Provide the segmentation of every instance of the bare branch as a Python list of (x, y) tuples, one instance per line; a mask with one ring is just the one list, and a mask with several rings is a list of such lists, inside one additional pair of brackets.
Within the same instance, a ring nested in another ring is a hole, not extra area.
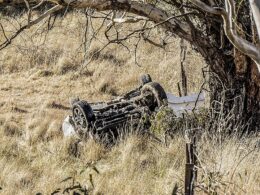
[(190, 0), (193, 4), (197, 6), (203, 10), (212, 14), (218, 15), (222, 16), (224, 23), (224, 27), (225, 33), (228, 38), (235, 47), (239, 50), (246, 55), (248, 55), (251, 59), (255, 61), (258, 67), (259, 73), (260, 71), (260, 48), (252, 43), (251, 43), (245, 39), (244, 39), (238, 35), (237, 34), (236, 32), (234, 23), (233, 18), (235, 18), (235, 8), (234, 1), (232, 0), (225, 0), (226, 2), (226, 10), (218, 7), (216, 8), (211, 7), (199, 0)]
[[(194, 31), (199, 31), (195, 28), (189, 24), (189, 20), (186, 16), (184, 11), (181, 16), (185, 16), (186, 20), (181, 20), (177, 19), (174, 15), (172, 16), (168, 14), (163, 10), (158, 7), (151, 4), (145, 4), (138, 1), (128, 0), (60, 0), (46, 0), (46, 2), (51, 2), (63, 7), (68, 6), (75, 8), (90, 8), (99, 11), (115, 10), (122, 11), (126, 11), (137, 15), (138, 16), (133, 18), (127, 17), (122, 17), (120, 18), (112, 17), (112, 23), (128, 23), (137, 22), (141, 20), (150, 20), (156, 23), (156, 25), (161, 25), (169, 31), (186, 40), (192, 42), (196, 45), (201, 46), (201, 42), (203, 42), (204, 46), (207, 45), (206, 40), (202, 40), (206, 37), (201, 33), (201, 41), (197, 44), (198, 40), (194, 40)], [(226, 0), (226, 9), (218, 7), (214, 7), (210, 6), (203, 2), (199, 0), (190, 0), (192, 3), (201, 9), (209, 13), (222, 16), (224, 23), (224, 27), (225, 33), (234, 46), (242, 52), (247, 55), (251, 58), (257, 63), (260, 71), (260, 52), (258, 47), (239, 36), (236, 32), (236, 28), (234, 24), (235, 12), (235, 7), (234, 0)], [(30, 3), (28, 4), (35, 3), (41, 4), (42, 1), (38, 0), (25, 0)], [(28, 28), (38, 22), (37, 18), (24, 28)], [(20, 3), (24, 1), (24, 0), (17, 0), (16, 3)], [(253, 5), (257, 1), (251, 0)], [(200, 53), (204, 53), (203, 49), (201, 49)], [(212, 5), (215, 2), (210, 1)], [(259, 20), (255, 22), (259, 24)]]
[(32, 10), (36, 9), (41, 6), (44, 2), (46, 0), (41, 0), (41, 2), (33, 7), (32, 6)]
[(23, 26), (13, 35), (9, 38), (7, 38), (7, 39), (4, 43), (0, 44), (0, 50), (4, 49), (6, 46), (10, 45), (13, 39), (14, 39), (22, 32), (26, 29), (27, 29), (43, 20), (43, 19), (47, 17), (51, 14), (63, 8), (63, 6), (59, 5), (57, 5), (48, 10), (37, 18), (29, 23)]
[(0, 26), (4, 36), (7, 42), (11, 42), (10, 41), (6, 35), (3, 25), (0, 23)]
[(145, 17), (139, 16), (135, 17), (130, 17), (118, 18), (114, 18), (113, 21), (115, 23), (136, 23), (143, 20), (147, 20), (148, 21), (149, 19)]
[[(68, 5), (78, 8), (92, 8), (97, 10), (98, 11), (115, 10), (119, 10), (126, 11), (130, 13), (137, 14), (135, 15), (146, 17), (153, 21), (157, 23), (163, 22), (169, 18), (169, 15), (166, 13), (161, 9), (150, 4), (144, 4), (137, 1), (127, 0), (87, 0), (76, 1), (70, 0), (62, 0)], [(173, 18), (174, 19), (168, 20), (165, 24), (165, 28), (171, 30), (169, 31), (174, 31), (175, 34), (189, 41), (192, 41), (192, 29), (185, 23), (180, 21)], [(50, 1), (58, 4), (61, 2), (58, 0), (52, 0)]]
[(256, 25), (259, 39), (260, 39), (260, 1), (258, 0), (249, 0), (253, 15)]

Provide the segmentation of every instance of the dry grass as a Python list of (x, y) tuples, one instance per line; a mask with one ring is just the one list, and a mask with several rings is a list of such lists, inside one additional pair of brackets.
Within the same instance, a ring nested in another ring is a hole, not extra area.
[[(49, 194), (59, 188), (64, 189), (71, 185), (71, 181), (62, 182), (65, 178), (72, 177), (83, 185), (94, 194), (170, 194), (176, 185), (179, 193), (183, 192), (183, 185), (185, 157), (184, 153), (185, 141), (181, 134), (176, 134), (167, 147), (152, 140), (132, 134), (112, 148), (108, 149), (90, 139), (86, 142), (77, 143), (77, 140), (70, 138), (63, 138), (59, 136), (55, 136), (50, 139), (42, 139), (48, 134), (46, 130), (44, 135), (41, 133), (36, 143), (28, 142), (26, 138), (4, 135), (1, 136), (1, 144), (6, 147), (1, 147), (0, 154), (1, 158), (0, 165), (2, 171), (0, 175), (0, 184), (3, 189), (2, 192), (8, 194), (31, 194), (39, 192), (45, 194)], [(259, 149), (255, 148), (257, 142), (257, 138), (249, 138), (239, 141), (238, 137), (226, 138), (221, 142), (210, 139), (205, 136), (199, 143), (198, 151), (202, 167), (199, 171), (198, 182), (199, 188), (196, 189), (203, 195), (202, 189), (210, 194), (214, 192), (232, 194), (259, 194), (259, 157)]]
[[(110, 99), (114, 95), (120, 94), (138, 85), (138, 76), (143, 73), (150, 73), (153, 79), (160, 82), (168, 92), (178, 93), (176, 83), (180, 81), (179, 54), (179, 41), (174, 39), (170, 47), (172, 52), (167, 52), (142, 42), (139, 49), (138, 59), (142, 66), (136, 66), (133, 52), (129, 52), (120, 46), (112, 45), (105, 49), (89, 64), (85, 67), (83, 63), (83, 55), (82, 50), (78, 48), (83, 39), (85, 17), (71, 12), (64, 20), (57, 22), (57, 26), (47, 35), (46, 39), (37, 32), (37, 27), (27, 31), (10, 47), (0, 52), (0, 188), (0, 193), (7, 194), (34, 194), (38, 192), (49, 194), (58, 188), (64, 189), (71, 185), (71, 180), (60, 182), (68, 177), (72, 177), (83, 185), (94, 194), (171, 194), (174, 187), (178, 188), (178, 193), (183, 193), (184, 163), (184, 148), (185, 141), (182, 133), (177, 133), (167, 146), (146, 138), (132, 134), (112, 148), (108, 149), (92, 140), (79, 143), (75, 138), (63, 138), (60, 128), (62, 120), (68, 114), (69, 100), (78, 96), (89, 101), (94, 101)], [(260, 194), (260, 159), (259, 146), (255, 147), (259, 139), (259, 135), (241, 139), (236, 136), (223, 138), (218, 135), (210, 139), (206, 131), (198, 143), (199, 157), (203, 169), (199, 170), (198, 185), (197, 190), (204, 189), (198, 193), (239, 194)], [(187, 69), (189, 92), (198, 91), (202, 82), (201, 69), (204, 65), (203, 60), (189, 48), (187, 59), (185, 63)], [(102, 47), (103, 38), (100, 34), (100, 39), (95, 41), (90, 47), (89, 54)], [(7, 28), (13, 29), (10, 24)]]

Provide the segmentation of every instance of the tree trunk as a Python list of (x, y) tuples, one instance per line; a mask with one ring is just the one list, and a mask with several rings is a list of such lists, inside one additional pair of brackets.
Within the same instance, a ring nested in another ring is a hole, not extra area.
[[(226, 116), (233, 114), (233, 119), (229, 122), (236, 124), (240, 123), (244, 125), (248, 123), (247, 128), (252, 131), (256, 130), (260, 130), (260, 74), (254, 61), (237, 50), (221, 32), (222, 27), (220, 23), (210, 19), (207, 28), (207, 33), (212, 39), (200, 40), (196, 39), (192, 44), (196, 46), (201, 54), (209, 65), (210, 77), (211, 103), (218, 102), (222, 103), (224, 109), (223, 111)], [(242, 24), (239, 29), (241, 29), (238, 33), (244, 38), (251, 42), (258, 39), (257, 35), (252, 28), (255, 26), (249, 16), (250, 12), (249, 5), (246, 5), (239, 9), (245, 14), (239, 14), (237, 24)], [(216, 109), (221, 109), (221, 104), (217, 103)], [(208, 41), (210, 44), (206, 45)]]
[[(230, 114), (231, 111), (234, 116), (234, 120), (232, 121), (235, 124), (239, 123), (244, 124), (248, 123), (250, 130), (259, 130), (260, 128), (260, 76), (256, 65), (253, 61), (237, 51), (236, 50), (234, 56), (230, 56), (230, 59), (223, 59), (221, 64), (216, 60), (211, 63), (216, 67), (218, 66), (227, 67), (235, 67), (233, 68), (227, 68), (226, 74), (223, 79), (221, 74), (216, 75), (220, 78), (218, 79), (212, 74), (212, 80), (214, 83), (211, 82), (211, 87), (213, 90), (212, 97), (212, 101), (216, 100), (224, 104), (225, 112), (224, 114)], [(221, 54), (222, 59), (225, 54)]]
[[(233, 118), (231, 122), (234, 124), (246, 124), (250, 131), (260, 130), (260, 75), (257, 66), (254, 61), (247, 57), (243, 54), (234, 48), (230, 51), (234, 52), (228, 52), (222, 49), (215, 49), (208, 49), (207, 52), (203, 53), (207, 63), (209, 64), (209, 68), (212, 73), (210, 76), (210, 86), (211, 94), (210, 98), (212, 103), (214, 102), (220, 102), (224, 108), (222, 115), (233, 114)], [(217, 109), (221, 109), (219, 103), (215, 108)]]

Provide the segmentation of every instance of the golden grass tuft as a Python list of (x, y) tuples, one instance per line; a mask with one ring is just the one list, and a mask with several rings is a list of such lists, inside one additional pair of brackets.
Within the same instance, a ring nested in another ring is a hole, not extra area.
[(116, 96), (117, 94), (116, 90), (113, 86), (113, 83), (110, 81), (108, 81), (104, 80), (100, 82), (99, 85), (100, 86), (97, 86), (99, 92), (109, 94), (113, 96)]
[(2, 130), (6, 136), (18, 136), (22, 135), (22, 130), (18, 125), (18, 124), (12, 121), (8, 122), (10, 121), (6, 121), (3, 126), (2, 129)]
[(72, 61), (73, 60), (67, 57), (60, 57), (58, 61), (54, 71), (57, 74), (61, 74), (59, 75), (65, 74), (71, 71), (76, 71), (77, 67), (78, 69), (78, 64), (76, 64)]
[(38, 77), (48, 77), (53, 75), (54, 74), (51, 70), (45, 69), (47, 70), (38, 70), (35, 74), (36, 79)]

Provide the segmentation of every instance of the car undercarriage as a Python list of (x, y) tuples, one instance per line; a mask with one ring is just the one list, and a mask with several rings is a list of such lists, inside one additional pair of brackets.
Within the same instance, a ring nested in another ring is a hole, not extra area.
[(93, 103), (89, 103), (85, 100), (75, 99), (71, 102), (72, 106), (72, 114), (69, 116), (68, 121), (75, 131), (81, 138), (90, 134), (95, 135), (105, 135), (109, 133), (116, 137), (121, 129), (126, 126), (130, 125), (133, 127), (145, 129), (149, 128), (149, 123), (145, 122), (145, 118), (149, 117), (155, 112), (162, 106), (167, 105), (167, 96), (165, 91), (159, 83), (153, 82), (149, 74), (144, 74), (146, 75), (142, 75), (140, 79), (141, 83), (139, 87), (113, 100), (106, 102)]

